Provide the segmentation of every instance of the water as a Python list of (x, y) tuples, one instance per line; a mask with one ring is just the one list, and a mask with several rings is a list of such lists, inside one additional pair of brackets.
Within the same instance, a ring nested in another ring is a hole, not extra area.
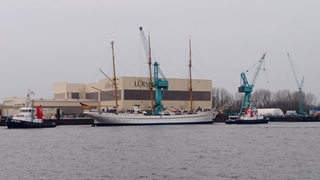
[(191, 179), (219, 179), (223, 180), (242, 179), (272, 179), (276, 180), (309, 179), (319, 179), (320, 173), (320, 123), (271, 123), (261, 125), (227, 125), (223, 124), (205, 125), (149, 126), (93, 127), (84, 125), (80, 126), (62, 126), (46, 129), (9, 129), (0, 126), (0, 140), (1, 144), (0, 159), (0, 179), (87, 179), (113, 179), (117, 180), (134, 179), (143, 180), (148, 179)]

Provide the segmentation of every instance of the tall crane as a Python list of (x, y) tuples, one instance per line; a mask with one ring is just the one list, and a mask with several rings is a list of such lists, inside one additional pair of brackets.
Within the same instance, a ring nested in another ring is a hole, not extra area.
[[(139, 27), (143, 44), (148, 61), (150, 75), (149, 73), (149, 81), (150, 95), (152, 110), (152, 114), (157, 115), (161, 114), (160, 113), (164, 108), (164, 107), (161, 101), (162, 101), (163, 95), (168, 89), (168, 82), (161, 70), (158, 63), (156, 62), (153, 64), (154, 68), (153, 75), (153, 79), (152, 76), (152, 69), (151, 65), (152, 65), (151, 55), (150, 36), (148, 36), (148, 40), (146, 37), (142, 27)], [(155, 88), (155, 96), (153, 96), (153, 88)]]
[(299, 106), (298, 114), (300, 115), (304, 114), (303, 108), (304, 102), (304, 98), (303, 89), (302, 91), (304, 82), (304, 76), (302, 77), (301, 82), (299, 82), (297, 77), (296, 72), (294, 68), (292, 60), (288, 52), (287, 54), (291, 67), (294, 77), (295, 80), (298, 88), (299, 94), (298, 100)]
[(153, 88), (152, 69), (151, 49), (150, 40), (150, 36), (148, 36), (148, 39), (147, 39), (143, 30), (143, 27), (139, 27), (139, 29), (141, 36), (142, 41), (144, 48), (148, 63), (149, 71), (149, 85), (150, 97), (152, 113), (153, 115), (155, 108), (154, 110), (154, 105)]
[[(160, 114), (160, 112), (164, 110), (164, 107), (162, 103), (161, 103), (163, 96), (164, 93), (167, 92), (168, 88), (168, 82), (160, 68), (158, 63), (156, 61), (154, 64), (154, 78), (153, 85), (155, 88), (155, 97), (154, 114), (156, 115)], [(161, 77), (158, 76), (160, 75)]]
[(247, 111), (251, 106), (251, 94), (252, 92), (258, 77), (262, 68), (262, 66), (265, 60), (266, 53), (265, 52), (258, 62), (258, 64), (252, 79), (251, 83), (248, 82), (246, 75), (243, 71), (240, 76), (241, 76), (242, 81), (240, 87), (238, 88), (238, 92), (243, 93), (245, 93), (242, 103), (240, 111), (240, 115), (244, 115), (242, 114)]

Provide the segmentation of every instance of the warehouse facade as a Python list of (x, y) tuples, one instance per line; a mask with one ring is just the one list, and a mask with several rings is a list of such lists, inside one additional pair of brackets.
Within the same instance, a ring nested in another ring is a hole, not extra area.
[[(41, 105), (44, 109), (47, 118), (54, 115), (58, 108), (62, 114), (77, 116), (82, 114), (83, 112), (80, 102), (84, 103), (95, 109), (102, 110), (107, 110), (115, 107), (115, 92), (113, 84), (110, 79), (102, 79), (97, 82), (91, 83), (78, 83), (58, 82), (53, 84), (53, 99), (33, 99), (34, 106)], [(118, 106), (119, 110), (132, 110), (136, 107), (138, 107), (142, 110), (149, 110), (151, 106), (151, 100), (149, 85), (149, 78), (145, 77), (119, 77), (117, 80), (117, 86)], [(184, 79), (168, 78), (169, 88), (164, 94), (162, 104), (169, 110), (173, 109), (188, 110), (190, 109), (190, 102), (189, 79)], [(212, 107), (212, 80), (194, 79), (192, 82), (192, 97), (193, 109), (201, 108), (208, 109)], [(2, 116), (8, 116), (17, 114), (19, 108), (25, 106), (26, 101), (26, 97), (20, 98), (15, 97), (13, 98), (5, 98), (2, 107)]]
[[(113, 84), (110, 79), (103, 79), (96, 83), (79, 84), (63, 82), (54, 84), (54, 99), (84, 99), (99, 102), (100, 109), (115, 108), (115, 92)], [(119, 77), (117, 80), (117, 92), (119, 109), (131, 109), (135, 106), (140, 106), (141, 110), (150, 109), (151, 101), (149, 86), (149, 79), (146, 77)], [(163, 103), (165, 107), (169, 108), (173, 107), (181, 109), (188, 109), (190, 104), (189, 95), (189, 79), (184, 79), (168, 78), (169, 88), (163, 97)], [(212, 80), (194, 79), (192, 82), (192, 91), (193, 107), (199, 107), (209, 109), (212, 107), (212, 99), (211, 95), (212, 87)]]

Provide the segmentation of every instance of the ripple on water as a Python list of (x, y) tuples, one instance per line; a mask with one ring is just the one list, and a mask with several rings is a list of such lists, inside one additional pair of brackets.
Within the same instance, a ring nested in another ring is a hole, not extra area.
[(42, 129), (24, 130), (0, 128), (1, 149), (0, 154), (0, 179), (224, 179), (318, 179), (320, 158), (318, 151), (320, 147), (320, 123), (270, 123), (263, 125), (227, 125), (223, 124), (205, 125), (155, 126), (109, 127), (74, 126), (59, 126), (53, 129)]

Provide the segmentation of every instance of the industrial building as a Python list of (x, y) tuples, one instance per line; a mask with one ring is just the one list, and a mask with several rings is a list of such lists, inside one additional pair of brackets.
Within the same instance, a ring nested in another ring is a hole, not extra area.
[[(80, 102), (84, 103), (92, 107), (101, 110), (111, 109), (115, 107), (115, 93), (113, 83), (107, 78), (97, 82), (85, 84), (83, 83), (78, 83), (58, 82), (53, 84), (53, 99), (34, 99), (34, 105), (41, 105), (47, 113), (49, 115), (54, 113), (56, 109), (60, 109), (63, 114), (70, 115), (77, 115), (82, 114), (83, 110), (80, 104)], [(151, 106), (149, 83), (149, 78), (145, 77), (119, 77), (117, 80), (117, 86), (118, 106), (119, 110), (133, 110), (133, 107), (140, 107), (141, 110), (148, 110)], [(189, 79), (168, 78), (169, 88), (164, 94), (162, 102), (167, 109), (176, 109), (189, 110), (190, 102)], [(209, 109), (212, 108), (212, 80), (196, 79), (192, 79), (192, 99), (194, 109), (199, 108)], [(6, 98), (3, 103), (2, 116), (12, 115), (17, 112), (19, 108), (25, 105), (26, 98)]]
[(261, 108), (256, 110), (258, 110), (258, 115), (261, 116), (284, 116), (284, 115), (283, 111), (279, 108)]
[[(113, 83), (108, 79), (103, 79), (96, 83), (82, 84), (69, 83), (63, 82), (54, 84), (54, 99), (84, 99), (99, 102), (100, 109), (115, 107), (115, 93)], [(119, 109), (132, 109), (133, 107), (138, 105), (142, 109), (149, 109), (151, 104), (150, 98), (149, 79), (145, 77), (119, 77), (117, 80), (117, 90)], [(188, 109), (190, 101), (189, 100), (189, 80), (183, 79), (168, 78), (169, 88), (163, 97), (163, 103), (166, 108), (174, 107), (182, 109)], [(210, 108), (212, 107), (211, 95), (212, 87), (212, 80), (205, 80), (195, 79), (192, 80), (193, 88), (192, 93), (193, 107)]]

